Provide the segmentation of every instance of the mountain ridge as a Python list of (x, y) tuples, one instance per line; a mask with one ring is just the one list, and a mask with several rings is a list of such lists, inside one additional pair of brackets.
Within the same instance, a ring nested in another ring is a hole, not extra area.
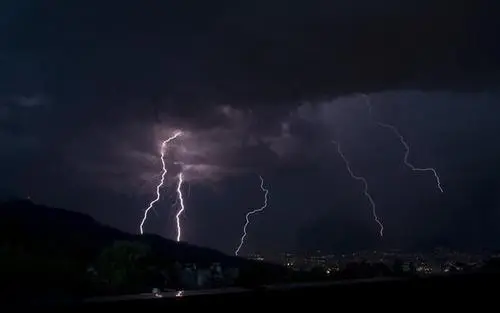
[(20, 243), (29, 245), (35, 242), (45, 241), (56, 243), (71, 255), (81, 256), (81, 252), (94, 256), (102, 249), (116, 241), (133, 241), (146, 244), (163, 257), (183, 263), (208, 263), (221, 262), (227, 265), (240, 265), (252, 261), (233, 256), (229, 256), (219, 251), (182, 242), (178, 242), (153, 234), (138, 235), (127, 233), (100, 223), (87, 214), (35, 204), (29, 200), (11, 200), (0, 203), (0, 231), (2, 235), (1, 243)]

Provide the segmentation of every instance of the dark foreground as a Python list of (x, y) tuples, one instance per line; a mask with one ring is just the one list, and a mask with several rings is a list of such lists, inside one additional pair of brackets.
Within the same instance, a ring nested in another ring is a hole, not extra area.
[(431, 310), (436, 309), (436, 305), (444, 305), (448, 309), (470, 304), (476, 309), (489, 307), (497, 301), (495, 290), (500, 282), (500, 274), (483, 274), (467, 274), (439, 277), (400, 279), (377, 279), (346, 282), (275, 286), (262, 287), (254, 290), (234, 288), (226, 290), (171, 292), (158, 297), (147, 294), (125, 296), (112, 298), (90, 299), (57, 305), (40, 305), (27, 307), (21, 306), (0, 308), (1, 312), (10, 311), (37, 312), (41, 311), (90, 312), (105, 310), (109, 312), (131, 311), (142, 312), (160, 312), (176, 310), (201, 309), (205, 311), (222, 310), (264, 310), (278, 308), (282, 311), (300, 308), (312, 310), (321, 309), (333, 309), (339, 306), (350, 310), (367, 308), (379, 310), (395, 309), (400, 310), (419, 308)]

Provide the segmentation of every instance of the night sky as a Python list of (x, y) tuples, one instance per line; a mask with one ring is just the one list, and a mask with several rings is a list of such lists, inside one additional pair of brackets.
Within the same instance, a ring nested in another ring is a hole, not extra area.
[[(270, 191), (269, 208), (252, 220), (243, 253), (257, 252), (274, 253), (286, 250), (352, 250), (376, 247), (423, 248), (446, 245), (468, 248), (494, 248), (500, 246), (500, 111), (498, 22), (495, 1), (413, 1), (402, 3), (394, 0), (275, 1), (35, 1), (1, 1), (0, 10), (0, 198), (30, 197), (34, 202), (86, 213), (103, 223), (137, 234), (144, 208), (153, 199), (161, 168), (159, 153), (161, 141), (180, 128), (185, 133), (168, 149), (168, 172), (164, 196), (149, 216), (145, 231), (175, 239), (175, 176), (182, 170), (185, 174), (186, 213), (183, 218), (185, 241), (231, 253), (238, 244), (245, 213), (262, 205), (258, 174), (263, 176)], [(385, 228), (385, 236), (381, 240), (361, 184), (350, 177), (332, 142), (338, 140), (355, 173), (366, 178)], [(436, 167), (445, 192), (440, 194), (431, 173), (414, 173), (403, 165), (404, 149), (393, 132), (377, 126), (376, 120), (397, 126), (411, 146), (410, 160), (416, 167)], [(369, 114), (365, 95), (370, 97), (374, 115)]]

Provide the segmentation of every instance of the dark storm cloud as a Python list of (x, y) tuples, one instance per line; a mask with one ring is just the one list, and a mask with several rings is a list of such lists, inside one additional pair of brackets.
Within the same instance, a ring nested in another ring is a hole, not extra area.
[(274, 105), (361, 91), (368, 92), (401, 88), (473, 88), (494, 82), (498, 76), (500, 48), (494, 38), (498, 27), (494, 1), (410, 1), (403, 6), (397, 1), (358, 1), (314, 1), (291, 3), (287, 1), (179, 1), (137, 1), (47, 1), (34, 3), (8, 25), (4, 40), (7, 54), (25, 56), (43, 70), (47, 88), (62, 95), (95, 101), (100, 105), (110, 101), (118, 102), (133, 99), (142, 102), (143, 111), (153, 110), (150, 106), (155, 102), (161, 112), (188, 115), (195, 115), (205, 107), (225, 103), (233, 105)]
[[(169, 148), (169, 184), (182, 168), (197, 190), (189, 205), (206, 210), (189, 218), (201, 227), (196, 239), (222, 249), (235, 245), (200, 230), (218, 225), (214, 207), (219, 206), (237, 216), (237, 221), (223, 219), (231, 237), (239, 235), (240, 220), (249, 204), (247, 199), (260, 199), (254, 175), (262, 172), (273, 186), (272, 210), (268, 212), (253, 245), (267, 245), (272, 234), (276, 247), (292, 246), (298, 229), (306, 224), (299, 241), (310, 247), (323, 236), (338, 236), (324, 229), (342, 223), (345, 238), (374, 234), (368, 209), (357, 185), (351, 181), (328, 143), (333, 137), (341, 141), (358, 172), (368, 175), (391, 237), (405, 237), (409, 229), (420, 237), (438, 235), (440, 227), (449, 233), (459, 231), (467, 219), (468, 207), (459, 203), (476, 203), (478, 198), (486, 199), (489, 210), (499, 201), (491, 195), (465, 195), (469, 181), (481, 182), (498, 153), (494, 141), (497, 93), (425, 93), (430, 89), (462, 91), (492, 89), (498, 78), (500, 47), (495, 39), (498, 28), (494, 1), (411, 1), (401, 5), (400, 1), (193, 1), (44, 1), (9, 2), (8, 11), (0, 10), (0, 138), (3, 176), (17, 195), (29, 194), (40, 201), (90, 213), (99, 219), (130, 231), (136, 231), (136, 220), (159, 178), (160, 161), (158, 155), (160, 142), (180, 128), (185, 134)], [(417, 164), (436, 166), (443, 174), (444, 183), (451, 195), (444, 200), (437, 198), (431, 179), (425, 175), (413, 175), (400, 168), (402, 149), (394, 135), (373, 127), (359, 91), (371, 94), (376, 118), (399, 125), (412, 146), (412, 156)], [(203, 187), (233, 181), (249, 175), (252, 181), (240, 189), (237, 199), (222, 200), (208, 197), (203, 203)], [(484, 224), (487, 217), (476, 215), (476, 226)], [(335, 223), (315, 223), (320, 215)], [(428, 216), (435, 221), (426, 234)], [(419, 92), (396, 92), (411, 87)], [(458, 216), (463, 222), (446, 220)]]
[(414, 1), (401, 6), (398, 1), (358, 1), (310, 1), (306, 4), (283, 1), (185, 1), (181, 2), (157, 1), (138, 2), (134, 1), (77, 1), (9, 2), (1, 18), (5, 26), (2, 33), (0, 88), (2, 97), (18, 97), (25, 104), (34, 104), (36, 94), (48, 96), (55, 104), (56, 127), (63, 128), (65, 139), (80, 136), (84, 129), (141, 122), (163, 124), (175, 120), (176, 127), (204, 129), (219, 125), (221, 118), (215, 108), (225, 105), (246, 110), (252, 108), (258, 118), (253, 127), (258, 129), (278, 127), (285, 115), (302, 101), (328, 100), (337, 95), (360, 91), (364, 92), (415, 86), (423, 88), (471, 88), (494, 82), (497, 77), (499, 46), (493, 38), (499, 23), (493, 14), (495, 6), (483, 0), (459, 4), (455, 1)]

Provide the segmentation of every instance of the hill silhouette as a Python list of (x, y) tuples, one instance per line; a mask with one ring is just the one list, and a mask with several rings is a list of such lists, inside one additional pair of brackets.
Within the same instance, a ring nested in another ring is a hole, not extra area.
[[(200, 268), (208, 268), (216, 262), (224, 268), (238, 268), (240, 272), (241, 284), (260, 284), (286, 277), (287, 270), (281, 266), (229, 256), (215, 250), (177, 242), (155, 235), (133, 235), (101, 224), (88, 215), (36, 204), (26, 200), (16, 200), (0, 203), (0, 275), (3, 285), (7, 287), (15, 294), (28, 286), (59, 293), (61, 289), (72, 294), (83, 295), (92, 295), (98, 291), (102, 293), (125, 293), (150, 291), (149, 287), (162, 287), (179, 288), (178, 276), (183, 267), (193, 264)], [(98, 282), (120, 280), (125, 282), (118, 288), (101, 291), (88, 274), (96, 269), (110, 272)], [(169, 284), (164, 285), (164, 279), (168, 276)], [(115, 278), (116, 272), (121, 277)]]
[[(2, 237), (1, 241), (7, 241), (11, 243), (21, 243), (25, 245), (39, 245), (42, 241), (50, 242), (60, 250), (62, 249), (67, 256), (89, 257), (101, 249), (117, 240), (137, 241), (150, 245), (154, 250), (163, 251), (165, 256), (169, 256), (174, 260), (181, 262), (222, 262), (226, 264), (237, 265), (247, 261), (239, 258), (228, 256), (218, 251), (177, 242), (155, 235), (148, 234), (143, 236), (126, 233), (99, 223), (89, 216), (84, 214), (35, 204), (27, 200), (16, 200), (2, 203), (0, 207), (0, 230)], [(43, 246), (49, 249), (51, 247)]]

